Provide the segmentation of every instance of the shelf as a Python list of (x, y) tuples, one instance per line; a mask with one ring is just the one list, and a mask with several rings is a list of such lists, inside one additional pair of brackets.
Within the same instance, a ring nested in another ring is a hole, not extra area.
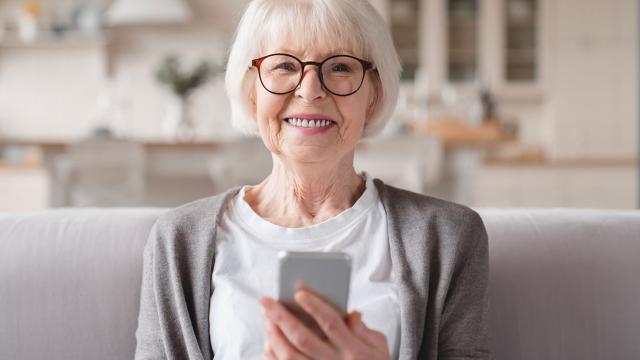
[(87, 34), (78, 32), (70, 33), (63, 35), (57, 36), (47, 33), (41, 33), (37, 38), (32, 41), (24, 41), (19, 38), (16, 33), (8, 32), (0, 41), (0, 48), (9, 49), (46, 49), (44, 50), (55, 49), (84, 48), (89, 47), (102, 47), (107, 45), (109, 39), (108, 34), (104, 33), (94, 34)]
[(112, 73), (113, 59), (112, 59), (110, 46), (111, 40), (110, 32), (104, 30), (98, 33), (85, 33), (78, 31), (71, 31), (67, 32), (62, 35), (57, 35), (47, 32), (40, 32), (38, 36), (32, 41), (24, 41), (20, 39), (16, 31), (10, 31), (4, 34), (0, 41), (0, 53), (17, 52), (17, 53), (24, 52), (28, 54), (31, 52), (63, 52), (72, 50), (75, 51), (88, 51), (97, 52), (101, 59), (102, 72), (109, 77)]
[(506, 131), (497, 121), (493, 120), (477, 125), (473, 125), (463, 120), (446, 118), (439, 119), (429, 119), (425, 129), (413, 129), (413, 133), (429, 135), (440, 139), (445, 146), (454, 147), (468, 146), (483, 147), (493, 147), (507, 143), (513, 142), (517, 139), (515, 135)]

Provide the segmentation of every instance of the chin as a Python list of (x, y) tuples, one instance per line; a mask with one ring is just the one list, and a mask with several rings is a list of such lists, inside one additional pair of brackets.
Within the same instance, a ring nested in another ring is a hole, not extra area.
[(308, 149), (297, 151), (294, 150), (284, 151), (281, 154), (281, 158), (286, 161), (290, 161), (298, 163), (325, 163), (330, 162), (331, 158), (330, 154), (324, 152), (320, 153), (318, 151), (318, 147), (313, 149)]

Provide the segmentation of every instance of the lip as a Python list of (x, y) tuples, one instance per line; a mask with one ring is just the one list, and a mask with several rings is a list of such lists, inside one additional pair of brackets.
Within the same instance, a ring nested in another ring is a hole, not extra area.
[(311, 128), (299, 127), (290, 124), (285, 120), (283, 123), (285, 128), (291, 129), (298, 132), (299, 133), (305, 135), (316, 135), (323, 134), (329, 132), (332, 128), (336, 126), (335, 122), (327, 126), (321, 127), (316, 128), (316, 127)]
[(295, 118), (313, 120), (330, 120), (336, 123), (336, 121), (330, 116), (325, 114), (319, 113), (296, 113), (285, 116), (284, 119)]

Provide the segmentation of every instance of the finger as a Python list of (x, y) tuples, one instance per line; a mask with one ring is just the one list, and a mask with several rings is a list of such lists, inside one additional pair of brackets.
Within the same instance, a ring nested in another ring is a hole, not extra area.
[(359, 337), (362, 341), (369, 345), (379, 349), (386, 349), (387, 345), (387, 341), (386, 336), (382, 333), (378, 331), (368, 328), (362, 320), (362, 313), (355, 311), (348, 315), (347, 321), (348, 325), (355, 335)]
[(264, 354), (273, 354), (273, 350), (270, 342), (269, 341), (269, 332), (267, 328), (267, 321), (269, 321), (265, 318), (267, 317), (263, 318), (263, 323), (265, 324), (264, 329)]
[(266, 326), (267, 341), (268, 341), (270, 345), (271, 351), (277, 359), (289, 359), (304, 360), (308, 359), (308, 358), (295, 349), (287, 340), (281, 332), (279, 328), (270, 320), (267, 320), (265, 324)]
[(277, 360), (277, 359), (271, 348), (265, 348), (265, 350), (263, 354), (263, 360)]
[(304, 354), (308, 356), (327, 358), (331, 358), (335, 357), (333, 349), (326, 343), (321, 340), (314, 332), (309, 329), (298, 319), (292, 314), (280, 303), (269, 298), (263, 298), (260, 300), (265, 311), (265, 315), (277, 326), (288, 341)]
[(354, 311), (347, 316), (347, 323), (349, 327), (353, 332), (357, 336), (364, 340), (368, 337), (367, 334), (366, 327), (361, 318), (361, 313), (357, 311)]
[(364, 345), (350, 330), (340, 314), (329, 304), (321, 298), (306, 290), (296, 292), (295, 299), (306, 312), (310, 314), (333, 344), (342, 349), (362, 349)]
[(348, 315), (347, 320), (347, 324), (354, 334), (355, 334), (360, 338), (370, 344), (370, 339), (371, 332), (362, 320), (362, 315), (359, 311), (354, 311)]

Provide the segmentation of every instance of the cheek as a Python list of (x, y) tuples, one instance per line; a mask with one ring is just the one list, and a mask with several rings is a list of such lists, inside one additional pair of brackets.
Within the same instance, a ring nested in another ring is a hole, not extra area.
[(285, 105), (287, 97), (285, 96), (279, 96), (268, 93), (264, 94), (259, 92), (256, 99), (256, 117), (259, 128), (263, 127), (268, 128), (273, 126), (280, 117), (282, 111)]
[(367, 107), (368, 101), (364, 95), (363, 97), (345, 98), (337, 100), (338, 109), (340, 109), (341, 116), (344, 122), (344, 128), (342, 132), (343, 137), (359, 137), (363, 131), (367, 115)]
[(268, 93), (258, 91), (256, 98), (256, 119), (259, 132), (264, 144), (271, 152), (276, 154), (280, 152), (282, 128), (283, 125), (280, 120), (281, 112), (284, 108), (287, 100), (287, 96), (279, 96)]

